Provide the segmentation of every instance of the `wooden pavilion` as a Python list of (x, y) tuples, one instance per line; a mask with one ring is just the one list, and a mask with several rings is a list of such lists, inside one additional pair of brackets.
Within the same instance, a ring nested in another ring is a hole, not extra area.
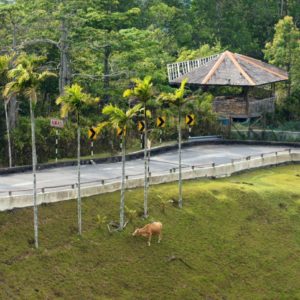
[[(242, 93), (237, 96), (219, 96), (214, 99), (213, 106), (215, 111), (222, 117), (229, 118), (250, 119), (255, 117), (259, 117), (266, 113), (274, 112), (275, 106), (275, 83), (288, 80), (288, 73), (282, 69), (250, 57), (228, 51), (223, 52), (223, 53), (204, 58), (182, 62), (172, 63), (167, 66), (169, 83), (172, 85), (179, 85), (183, 79), (187, 78), (189, 86), (201, 87), (205, 89), (209, 87), (226, 86), (242, 87)], [(262, 97), (253, 96), (254, 93), (250, 93), (257, 87), (267, 87), (267, 93)]]

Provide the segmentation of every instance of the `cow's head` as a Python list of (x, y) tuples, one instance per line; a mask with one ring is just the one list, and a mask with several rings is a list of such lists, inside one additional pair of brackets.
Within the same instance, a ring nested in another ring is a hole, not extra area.
[(133, 231), (132, 235), (135, 236), (139, 234), (139, 228), (136, 228), (134, 232)]

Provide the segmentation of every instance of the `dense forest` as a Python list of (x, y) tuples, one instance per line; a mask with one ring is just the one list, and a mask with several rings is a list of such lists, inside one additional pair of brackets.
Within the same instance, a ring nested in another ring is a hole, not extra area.
[[(9, 57), (7, 68), (12, 68), (18, 56), (35, 54), (41, 58), (40, 69), (57, 74), (46, 78), (39, 90), (35, 113), (37, 120), (37, 150), (39, 163), (53, 158), (53, 148), (55, 131), (50, 129), (49, 117), (59, 117), (59, 107), (55, 102), (66, 86), (77, 82), (89, 95), (100, 98), (99, 106), (87, 108), (81, 122), (86, 128), (101, 120), (101, 110), (108, 102), (124, 107), (127, 101), (122, 94), (132, 83), (131, 78), (142, 78), (151, 75), (156, 93), (173, 91), (168, 83), (166, 67), (168, 63), (202, 57), (227, 50), (251, 56), (269, 62), (287, 70), (291, 76), (289, 82), (277, 85), (278, 99), (275, 122), (294, 122), (296, 130), (300, 114), (300, 34), (298, 29), (300, 25), (300, 0), (135, 0), (129, 1), (107, 0), (28, 0), (5, 1), (1, 0), (0, 5), (0, 55)], [(11, 98), (7, 106), (9, 123), (12, 130), (12, 144), (14, 164), (30, 163), (31, 136), (30, 127), (30, 107), (24, 96), (18, 95)], [(61, 134), (60, 138), (64, 146), (60, 151), (60, 157), (74, 157), (76, 153), (76, 134), (70, 116), (68, 124)], [(213, 132), (216, 119), (211, 110), (211, 94), (200, 92), (197, 104), (206, 122), (205, 130)], [(6, 99), (0, 96), (0, 164), (7, 165), (7, 140), (4, 105)], [(0, 88), (2, 93), (7, 82), (5, 66), (0, 59)], [(108, 147), (107, 136), (103, 135), (98, 146), (100, 151), (113, 149), (113, 143)], [(83, 143), (88, 144), (86, 133)], [(171, 128), (168, 137), (173, 138)], [(87, 146), (83, 153), (88, 154)]]

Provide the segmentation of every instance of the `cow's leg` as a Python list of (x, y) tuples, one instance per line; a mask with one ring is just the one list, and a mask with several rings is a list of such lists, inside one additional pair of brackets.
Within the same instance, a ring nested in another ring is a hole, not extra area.
[(148, 246), (152, 245), (151, 244), (151, 240), (152, 234), (149, 234), (148, 242)]
[(162, 239), (162, 234), (161, 231), (158, 237), (158, 242), (159, 244)]

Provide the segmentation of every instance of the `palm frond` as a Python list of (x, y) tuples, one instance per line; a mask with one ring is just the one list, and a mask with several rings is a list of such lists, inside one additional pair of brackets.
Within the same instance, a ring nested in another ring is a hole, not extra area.
[(4, 55), (0, 56), (0, 74), (3, 74), (7, 72), (9, 67), (10, 57), (7, 55)]
[(90, 105), (98, 103), (100, 100), (98, 97), (94, 98), (88, 94), (84, 93), (82, 87), (76, 83), (71, 86), (66, 86), (64, 90), (64, 94), (59, 97), (55, 100), (57, 105), (61, 105), (61, 115), (65, 115), (65, 116), (70, 112), (75, 111), (80, 112), (85, 105)]
[(131, 119), (134, 116), (141, 111), (142, 105), (143, 104), (139, 104), (135, 105), (135, 106), (131, 108), (126, 111), (126, 117)]
[(62, 118), (65, 118), (68, 114), (74, 110), (74, 108), (68, 103), (66, 103), (64, 102), (61, 107), (60, 112)]
[(110, 122), (113, 127), (122, 127), (122, 125), (125, 125), (126, 121), (126, 114), (118, 107), (111, 104), (109, 104), (103, 108), (102, 113), (108, 116)]
[(186, 103), (187, 100), (185, 98), (184, 100), (185, 86), (187, 82), (187, 79), (184, 79), (181, 83), (180, 87), (177, 89), (176, 89), (174, 93), (161, 93), (157, 100), (160, 102), (169, 102), (169, 103), (177, 106), (177, 107), (181, 106)]
[(135, 84), (134, 88), (125, 90), (122, 97), (135, 98), (139, 101), (145, 103), (151, 99), (153, 95), (153, 88), (152, 79), (150, 76), (146, 76), (143, 80), (139, 79), (136, 78), (131, 80), (135, 83)]
[(46, 78), (51, 77), (57, 77), (57, 74), (54, 73), (49, 71), (44, 71), (38, 75), (38, 80), (40, 81), (44, 81)]
[(182, 99), (184, 95), (185, 90), (185, 86), (187, 82), (187, 79), (184, 79), (181, 83), (180, 87), (175, 92), (175, 98), (178, 99)]
[(20, 88), (16, 81), (12, 81), (6, 84), (3, 92), (3, 96), (6, 97), (10, 97), (14, 95), (20, 91)]
[(106, 121), (100, 123), (98, 123), (96, 127), (96, 131), (95, 129), (97, 135), (101, 134), (101, 133), (105, 127), (109, 126), (110, 122)]
[(29, 98), (32, 102), (34, 104), (36, 104), (37, 100), (37, 96), (36, 91), (34, 87), (28, 87), (30, 88), (26, 88), (24, 91), (24, 95)]

